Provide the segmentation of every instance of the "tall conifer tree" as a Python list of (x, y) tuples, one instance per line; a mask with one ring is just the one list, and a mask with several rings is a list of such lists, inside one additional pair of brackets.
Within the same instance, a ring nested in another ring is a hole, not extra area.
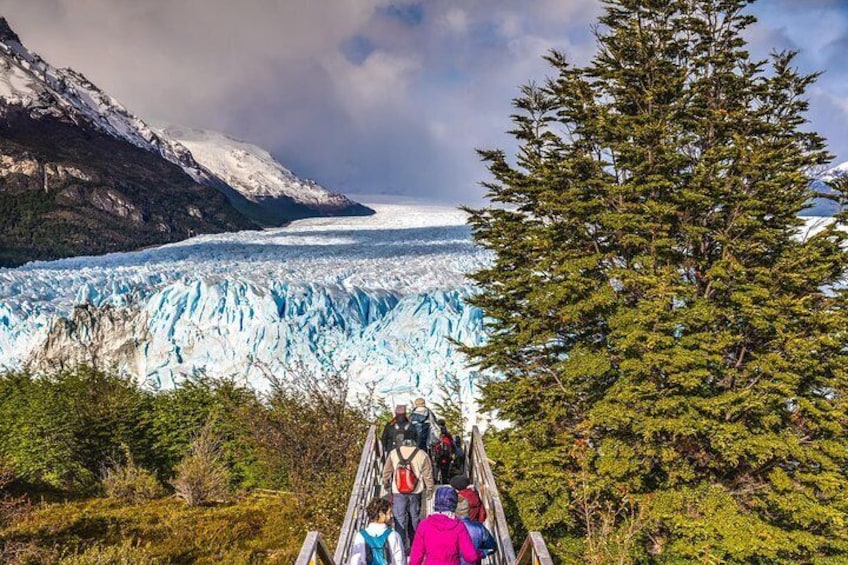
[[(485, 184), (492, 206), (470, 211), (475, 240), (495, 253), (492, 265), (473, 275), (482, 292), (473, 299), (489, 319), (489, 343), (467, 351), (477, 363), (500, 376), (484, 386), (483, 403), (514, 425), (499, 437), (505, 464), (501, 473), (527, 528), (542, 528), (563, 556), (569, 553), (567, 540), (583, 538), (584, 559), (598, 562), (711, 563), (843, 563), (848, 555), (848, 320), (844, 279), (848, 262), (844, 213), (813, 235), (798, 216), (812, 196), (808, 174), (831, 159), (820, 136), (805, 129), (806, 91), (817, 76), (800, 74), (793, 65), (794, 52), (775, 53), (768, 61), (751, 60), (742, 32), (754, 22), (745, 0), (607, 0), (597, 33), (598, 51), (588, 67), (573, 67), (562, 53), (547, 56), (555, 75), (542, 86), (528, 85), (516, 101), (513, 132), (521, 147), (514, 161), (502, 151), (481, 151), (494, 179)], [(834, 198), (845, 198), (844, 187), (836, 186)]]

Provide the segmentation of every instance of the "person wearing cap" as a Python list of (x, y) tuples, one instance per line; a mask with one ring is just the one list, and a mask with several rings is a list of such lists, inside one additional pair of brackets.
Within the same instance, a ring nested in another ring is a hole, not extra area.
[[(493, 554), (497, 548), (496, 541), (488, 529), (481, 523), (472, 520), (468, 517), (469, 505), (467, 500), (459, 497), (455, 515), (465, 526), (477, 551), (483, 556), (487, 556)], [(474, 562), (469, 562), (462, 560), (461, 565), (481, 565), (482, 561), (482, 556), (481, 559)]]
[(436, 489), (434, 501), (434, 512), (420, 523), (411, 549), (409, 565), (421, 565), (426, 562), (426, 565), (461, 565), (461, 560), (471, 564), (483, 558), (482, 554), (478, 552), (465, 525), (454, 516), (459, 497), (451, 486), (443, 486)]
[(419, 449), (427, 450), (439, 441), (438, 428), (438, 424), (434, 414), (426, 405), (425, 399), (419, 397), (414, 400), (414, 407), (410, 416), (410, 420), (415, 429), (418, 436), (418, 445)]
[[(410, 426), (404, 433), (402, 445), (389, 451), (384, 465), (382, 478), (385, 489), (391, 489), (392, 497), (392, 506), (395, 528), (403, 541), (405, 549), (409, 549), (421, 518), (422, 494), (431, 493), (434, 487), (434, 479), (431, 461), (426, 452), (417, 448), (416, 443), (416, 435)], [(400, 492), (399, 485), (395, 483), (395, 472), (401, 460), (408, 461), (409, 465), (417, 480), (412, 492)]]
[(487, 513), (478, 493), (471, 485), (471, 481), (467, 475), (457, 475), (450, 479), (449, 484), (457, 491), (459, 496), (467, 501), (469, 506), (468, 517), (472, 520), (480, 523), (484, 523), (487, 517)]
[(407, 416), (406, 405), (397, 405), (395, 409), (395, 415), (387, 424), (384, 429), (381, 442), (383, 447), (383, 453), (387, 454), (393, 449), (401, 445), (403, 441), (403, 436), (406, 430), (411, 428), (412, 424)]

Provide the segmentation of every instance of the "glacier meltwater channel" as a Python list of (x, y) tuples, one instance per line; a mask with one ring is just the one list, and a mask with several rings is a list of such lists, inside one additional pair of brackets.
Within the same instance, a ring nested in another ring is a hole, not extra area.
[(210, 376), (234, 376), (260, 389), (267, 385), (267, 375), (283, 376), (296, 365), (346, 371), (351, 377), (353, 394), (371, 390), (388, 402), (406, 401), (413, 396), (438, 396), (438, 383), (456, 376), (470, 402), (477, 376), (458, 352), (455, 342), (478, 345), (484, 338), (482, 313), (464, 300), (474, 291), (466, 275), (486, 264), (488, 255), (472, 242), (463, 211), (447, 207), (395, 204), (374, 206), (378, 213), (372, 217), (322, 218), (299, 221), (283, 228), (198, 237), (176, 244), (129, 253), (31, 263), (16, 269), (0, 269), (0, 367), (42, 369), (56, 363), (81, 362), (116, 368), (160, 388), (176, 386), (184, 376), (201, 371)]

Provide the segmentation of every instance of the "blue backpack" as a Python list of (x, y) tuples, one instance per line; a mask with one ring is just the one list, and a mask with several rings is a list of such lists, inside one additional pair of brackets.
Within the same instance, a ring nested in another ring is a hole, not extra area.
[(430, 412), (428, 408), (425, 413), (413, 412), (409, 419), (417, 436), (417, 444), (420, 449), (427, 449), (430, 433)]
[(366, 557), (366, 565), (390, 565), (392, 561), (388, 542), (388, 538), (392, 530), (388, 528), (379, 536), (372, 536), (367, 533), (365, 529), (360, 529), (360, 533), (365, 541)]

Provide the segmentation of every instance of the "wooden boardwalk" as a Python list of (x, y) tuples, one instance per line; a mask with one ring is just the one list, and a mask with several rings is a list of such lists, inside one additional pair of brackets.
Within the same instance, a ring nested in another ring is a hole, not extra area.
[[(366, 525), (365, 507), (372, 498), (380, 496), (383, 455), (376, 428), (373, 424), (368, 431), (340, 535), (332, 554), (319, 532), (308, 532), (295, 565), (348, 565), (353, 540), (357, 531)], [(479, 429), (475, 426), (472, 431), (471, 439), (466, 444), (466, 472), (480, 495), (488, 515), (486, 525), (497, 541), (497, 552), (483, 560), (483, 565), (554, 565), (540, 532), (530, 532), (517, 555), (514, 548), (495, 479), (491, 471)], [(430, 510), (431, 499), (425, 503)]]

